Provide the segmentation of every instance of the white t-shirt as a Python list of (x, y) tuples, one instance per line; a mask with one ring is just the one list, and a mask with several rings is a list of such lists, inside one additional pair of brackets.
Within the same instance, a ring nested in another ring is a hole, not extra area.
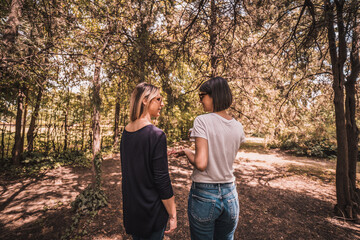
[(202, 172), (196, 169), (195, 168), (190, 178), (195, 182), (206, 183), (227, 183), (232, 182), (236, 179), (233, 173), (233, 164), (237, 153), (241, 143), (245, 142), (245, 136), (242, 124), (234, 119), (228, 120), (215, 113), (209, 113), (198, 116), (194, 121), (193, 129), (191, 133), (191, 137), (200, 137), (208, 140), (208, 164), (206, 170)]

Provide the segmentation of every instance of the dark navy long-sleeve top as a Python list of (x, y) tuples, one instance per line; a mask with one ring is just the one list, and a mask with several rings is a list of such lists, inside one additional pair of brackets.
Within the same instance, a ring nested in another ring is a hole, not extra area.
[(168, 214), (161, 200), (173, 197), (173, 192), (169, 175), (168, 167), (166, 135), (162, 130), (152, 125), (148, 125), (134, 132), (123, 131), (120, 147), (122, 174), (123, 213), (124, 225), (127, 233), (142, 237), (149, 237), (152, 232), (159, 231), (167, 224), (168, 218)]

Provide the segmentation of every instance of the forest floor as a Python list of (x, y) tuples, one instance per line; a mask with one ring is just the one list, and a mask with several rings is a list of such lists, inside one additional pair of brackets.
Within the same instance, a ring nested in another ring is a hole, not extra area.
[[(335, 181), (335, 161), (294, 156), (278, 150), (267, 150), (255, 147), (250, 147), (239, 150), (235, 164), (235, 172), (240, 204), (240, 219), (235, 235), (236, 239), (360, 239), (360, 225), (334, 216), (333, 209), (336, 202)], [(72, 223), (72, 213), (70, 204), (75, 198), (90, 182), (91, 174), (90, 170), (81, 168), (60, 167), (48, 171), (38, 178), (34, 179), (0, 179), (0, 238), (5, 240), (20, 239), (59, 239), (65, 231)], [(100, 210), (96, 216), (85, 224), (86, 235), (75, 239), (131, 239), (125, 232), (122, 222), (121, 170), (119, 153), (106, 156), (103, 162), (103, 181), (102, 186), (108, 197), (108, 206)], [(164, 239), (190, 240), (187, 216), (187, 200), (191, 182), (190, 177), (192, 169), (183, 156), (179, 158), (169, 158), (169, 168), (176, 199), (178, 212), (178, 228), (174, 234)]]

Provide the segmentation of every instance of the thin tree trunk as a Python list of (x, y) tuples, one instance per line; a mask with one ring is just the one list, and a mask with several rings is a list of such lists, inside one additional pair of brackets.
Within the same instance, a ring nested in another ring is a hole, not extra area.
[[(18, 27), (20, 24), (20, 19), (22, 15), (23, 0), (12, 0), (10, 13), (8, 17), (7, 24), (3, 34), (3, 43), (5, 46), (9, 46), (9, 50), (13, 48), (16, 38), (18, 31)], [(15, 137), (15, 141), (12, 152), (12, 162), (16, 165), (20, 164), (21, 150), (20, 152), (21, 144), (21, 123), (23, 111), (23, 101), (24, 95), (21, 89), (19, 89), (17, 100), (17, 111), (16, 124)], [(4, 57), (3, 53), (0, 54)]]
[(45, 124), (46, 128), (47, 126), (46, 134), (46, 138), (45, 143), (46, 141), (46, 147), (45, 152), (47, 153), (49, 150), (50, 133), (51, 123), (51, 119), (52, 119), (50, 115), (50, 123), (47, 124), (49, 115), (47, 114), (46, 113)]
[(25, 134), (26, 128), (26, 122), (28, 103), (28, 97), (25, 96), (25, 102), (23, 118), (22, 128), (21, 145), (20, 150), (20, 154), (22, 154), (24, 149)]
[(68, 146), (68, 113), (70, 101), (69, 91), (70, 91), (68, 87), (67, 91), (66, 102), (66, 106), (64, 116), (65, 114), (64, 125), (64, 130), (65, 134), (64, 139), (64, 146), (63, 150), (66, 151)]
[(85, 146), (85, 127), (86, 111), (86, 100), (84, 96), (83, 105), (83, 112), (82, 127), (82, 139), (81, 150), (83, 150)]
[(211, 68), (211, 77), (215, 77), (217, 73), (217, 54), (216, 47), (218, 39), (217, 28), (217, 11), (216, 2), (215, 0), (211, 0), (211, 4), (210, 9), (211, 7), (210, 20), (209, 32), (210, 38), (210, 54), (211, 60), (210, 58)]
[(10, 128), (8, 133), (7, 148), (6, 152), (6, 156), (7, 158), (10, 154), (9, 155), (10, 147), (11, 134), (12, 130), (12, 117), (11, 117), (9, 122), (10, 124), (9, 123)]
[(18, 91), (17, 104), (17, 111), (16, 122), (15, 137), (15, 141), (12, 152), (12, 161), (14, 165), (18, 165), (20, 164), (21, 150), (21, 133), (23, 109), (24, 94), (21, 88), (20, 87)]
[(5, 136), (6, 127), (5, 129), (5, 123), (3, 123), (3, 125), (1, 137), (1, 156), (2, 162), (4, 161), (5, 147), (5, 142), (4, 144)]
[(329, 0), (325, 0), (325, 15), (327, 23), (329, 47), (332, 67), (333, 79), (334, 100), (335, 110), (336, 129), (337, 147), (336, 185), (337, 204), (335, 207), (336, 213), (347, 218), (353, 218), (352, 205), (350, 194), (350, 184), (348, 174), (349, 165), (348, 164), (348, 146), (345, 117), (344, 86), (344, 63), (346, 59), (346, 48), (345, 35), (342, 14), (342, 8), (341, 4), (336, 4), (339, 43), (338, 52), (337, 51), (334, 24), (334, 20), (333, 7)]
[(30, 124), (27, 135), (27, 142), (28, 140), (27, 151), (32, 153), (34, 145), (34, 140), (35, 136), (34, 133), (36, 125), (36, 121), (38, 117), (39, 113), (40, 105), (42, 97), (43, 92), (43, 88), (40, 86), (36, 101), (36, 103), (32, 115), (31, 119)]
[(97, 59), (95, 63), (95, 69), (93, 81), (93, 119), (92, 128), (93, 136), (92, 134), (93, 139), (92, 150), (93, 154), (92, 169), (93, 174), (92, 177), (92, 186), (97, 189), (100, 185), (99, 173), (98, 174), (101, 149), (101, 133), (100, 120), (101, 100), (100, 91), (101, 87), (100, 80), (100, 74), (101, 70), (102, 60)]
[(101, 102), (100, 91), (101, 87), (100, 82), (100, 73), (101, 69), (102, 61), (98, 59), (95, 64), (95, 71), (93, 81), (93, 127), (92, 125), (93, 133), (93, 144), (92, 148), (93, 156), (94, 156), (100, 152), (101, 140), (100, 116)]
[[(100, 126), (101, 98), (100, 94), (101, 86), (100, 76), (102, 63), (103, 62), (101, 58), (97, 58), (95, 62), (95, 68), (93, 82), (93, 97), (92, 101), (93, 105), (93, 122), (92, 129), (93, 133), (92, 146), (93, 158), (92, 165), (93, 177), (92, 181), (93, 187), (98, 188), (100, 187), (101, 179), (100, 180), (101, 152), (101, 128)], [(107, 48), (109, 40), (109, 36), (105, 40), (104, 44), (99, 52), (99, 56), (103, 57)]]
[[(51, 136), (52, 134), (51, 139), (52, 144), (53, 148), (53, 151), (56, 152), (57, 152), (56, 145), (57, 142), (59, 150), (60, 151), (61, 146), (59, 138), (57, 134), (57, 127), (56, 120), (56, 116), (55, 114), (54, 119), (53, 130)], [(60, 136), (61, 134), (61, 129), (60, 131)]]
[(148, 34), (149, 36), (148, 29), (148, 25), (147, 23), (143, 23), (143, 19), (142, 21), (139, 32), (139, 47), (138, 51), (139, 56), (137, 60), (138, 78), (138, 83), (145, 82), (146, 78), (146, 66), (148, 55), (149, 50), (148, 49), (148, 43), (149, 39)]
[[(359, 137), (358, 139), (359, 131), (356, 122), (356, 79), (358, 78), (360, 70), (359, 47), (360, 47), (358, 35), (360, 32), (360, 24), (358, 27), (356, 20), (358, 19), (355, 17), (353, 29), (352, 47), (350, 55), (351, 72), (349, 76), (345, 85), (346, 87), (346, 110), (347, 130), (348, 144), (349, 170), (349, 174), (351, 190), (351, 199), (359, 205), (360, 203), (360, 197), (357, 192), (356, 187), (356, 170), (358, 158), (358, 147)], [(357, 213), (359, 210), (359, 206), (357, 210)]]
[(118, 144), (119, 140), (119, 131), (120, 113), (120, 105), (121, 97), (120, 99), (121, 80), (119, 80), (118, 85), (118, 87), (116, 97), (115, 111), (114, 132), (113, 138), (114, 140), (113, 144), (114, 148), (116, 148)]
[(11, 10), (9, 16), (8, 15), (7, 25), (5, 29), (3, 37), (5, 46), (9, 43), (10, 43), (14, 44), (18, 31), (18, 27), (20, 24), (20, 19), (22, 15), (22, 8), (24, 0), (12, 0), (11, 5)]

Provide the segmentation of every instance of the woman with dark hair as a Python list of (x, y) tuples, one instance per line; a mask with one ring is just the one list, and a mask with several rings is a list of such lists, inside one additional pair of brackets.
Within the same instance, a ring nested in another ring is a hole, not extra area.
[(195, 118), (190, 137), (195, 138), (195, 154), (189, 149), (180, 150), (176, 155), (186, 155), (189, 161), (194, 167), (191, 177), (192, 183), (188, 201), (188, 214), (190, 226), (191, 239), (196, 240), (205, 240), (220, 239), (229, 240), (234, 238), (234, 233), (238, 222), (239, 212), (239, 204), (233, 171), (233, 164), (237, 153), (241, 143), (245, 142), (245, 135), (243, 129), (242, 124), (230, 116), (226, 111), (232, 103), (232, 94), (226, 79), (219, 77), (215, 77), (204, 83), (200, 88), (199, 97), (204, 109), (207, 113)]
[[(120, 145), (122, 176), (123, 216), (124, 224), (126, 232), (136, 240), (140, 239), (157, 240), (163, 239), (165, 233), (171, 233), (177, 228), (176, 209), (175, 202), (168, 170), (167, 148), (166, 137), (163, 131), (156, 127), (151, 123), (151, 119), (159, 116), (161, 109), (164, 105), (159, 89), (151, 84), (143, 83), (137, 85), (131, 96), (130, 105), (130, 122), (125, 128), (123, 132)], [(166, 225), (169, 220), (169, 230), (165, 231)]]

